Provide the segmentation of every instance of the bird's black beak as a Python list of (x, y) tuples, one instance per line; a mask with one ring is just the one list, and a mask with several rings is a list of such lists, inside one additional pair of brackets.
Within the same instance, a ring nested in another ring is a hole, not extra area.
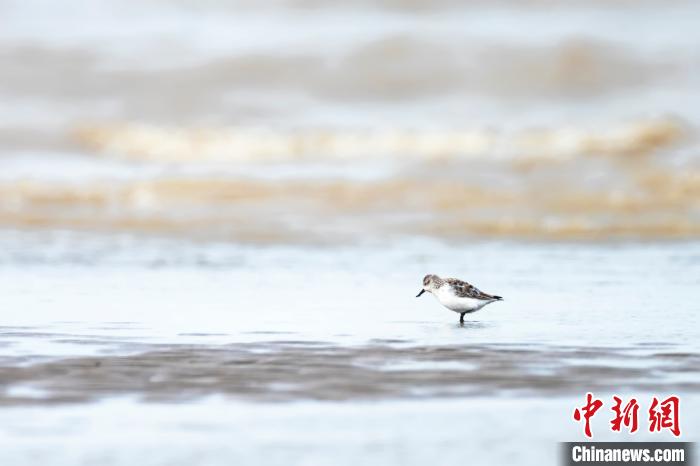
[(417, 295), (416, 297), (419, 297), (427, 290), (423, 289), (422, 289)]

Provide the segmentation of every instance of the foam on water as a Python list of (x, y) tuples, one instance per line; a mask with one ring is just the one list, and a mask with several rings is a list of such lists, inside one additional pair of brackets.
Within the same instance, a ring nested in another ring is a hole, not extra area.
[(524, 131), (509, 134), (490, 129), (456, 130), (431, 130), (381, 129), (364, 131), (318, 130), (276, 131), (263, 128), (218, 129), (214, 128), (189, 129), (173, 129), (143, 125), (120, 125), (77, 128), (75, 134), (78, 141), (95, 151), (133, 159), (166, 162), (222, 162), (237, 163), (251, 161), (282, 161), (290, 159), (337, 159), (344, 160), (391, 157), (427, 159), (470, 158), (544, 160), (562, 160), (584, 155), (641, 155), (669, 147), (683, 138), (685, 131), (679, 122), (669, 119), (634, 122), (596, 131), (573, 127)]

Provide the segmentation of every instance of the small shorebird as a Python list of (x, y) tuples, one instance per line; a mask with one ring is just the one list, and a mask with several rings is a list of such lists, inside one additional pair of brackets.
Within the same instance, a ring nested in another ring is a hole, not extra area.
[(424, 277), (423, 282), (423, 287), (416, 297), (420, 297), (426, 291), (432, 293), (442, 305), (451, 310), (460, 314), (460, 323), (464, 323), (464, 314), (475, 312), (490, 303), (502, 300), (502, 297), (485, 293), (468, 283), (458, 279), (452, 278), (442, 278), (436, 275), (429, 274)]

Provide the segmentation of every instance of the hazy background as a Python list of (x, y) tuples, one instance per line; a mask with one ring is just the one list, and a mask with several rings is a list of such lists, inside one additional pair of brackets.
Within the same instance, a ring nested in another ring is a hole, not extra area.
[[(691, 1), (570, 0), (566, 1), (238, 1), (0, 0), (0, 383), (0, 464), (226, 465), (360, 464), (554, 464), (560, 441), (580, 441), (584, 434), (571, 415), (591, 390), (607, 404), (594, 421), (596, 440), (628, 440), (609, 430), (611, 393), (639, 398), (642, 414), (652, 396), (681, 395), (683, 441), (698, 439), (700, 238), (700, 3)], [(475, 314), (464, 326), (430, 297), (414, 298), (426, 273), (460, 277), (506, 299)], [(635, 440), (673, 440), (669, 433), (649, 434), (643, 414)]]
[(0, 222), (12, 228), (61, 228), (196, 235), (231, 240), (282, 242), (356, 240), (377, 235), (479, 236), (517, 238), (692, 238), (698, 235), (699, 180), (696, 129), (700, 116), (700, 35), (695, 20), (700, 11), (697, 2), (568, 1), (436, 2), (215, 2), (173, 1), (19, 2), (0, 2), (0, 175)]

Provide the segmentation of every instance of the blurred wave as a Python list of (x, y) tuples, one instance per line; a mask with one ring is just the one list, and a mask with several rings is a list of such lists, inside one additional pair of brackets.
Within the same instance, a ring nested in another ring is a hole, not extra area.
[(390, 157), (412, 157), (424, 159), (435, 159), (455, 157), (494, 157), (532, 159), (566, 159), (582, 155), (599, 154), (613, 155), (642, 154), (669, 147), (679, 142), (689, 130), (674, 119), (657, 119), (629, 123), (602, 129), (598, 131), (571, 127), (510, 132), (491, 129), (453, 130), (435, 130), (377, 129), (361, 131), (354, 130), (276, 130), (269, 128), (173, 128), (149, 125), (125, 124), (79, 126), (73, 132), (75, 139), (89, 150), (137, 160), (148, 160), (165, 162), (186, 161), (215, 161), (278, 160), (309, 158), (326, 159), (344, 159)]
[[(518, 238), (605, 239), (616, 238), (688, 238), (700, 235), (700, 170), (681, 174), (651, 166), (613, 174), (604, 182), (581, 175), (585, 166), (568, 164), (552, 168), (547, 181), (543, 183), (539, 171), (516, 166), (502, 166), (478, 172), (485, 180), (469, 175), (469, 167), (440, 165), (432, 167), (417, 167), (415, 172), (371, 181), (290, 179), (256, 180), (229, 176), (172, 174), (143, 179), (77, 182), (23, 180), (0, 182), (0, 224), (24, 227), (94, 229), (183, 234), (251, 241), (340, 241), (379, 234), (396, 235), (418, 234), (457, 238), (466, 235), (481, 235)], [(446, 171), (456, 178), (441, 176)]]
[(0, 226), (41, 229), (65, 228), (149, 232), (264, 242), (351, 241), (367, 237), (419, 235), (459, 239), (475, 235), (545, 239), (694, 238), (700, 234), (700, 162), (697, 132), (700, 121), (698, 2), (541, 0), (518, 2), (388, 0), (350, 3), (303, 0), (207, 2), (146, 0), (137, 5), (110, 0), (65, 2), (0, 0)]

